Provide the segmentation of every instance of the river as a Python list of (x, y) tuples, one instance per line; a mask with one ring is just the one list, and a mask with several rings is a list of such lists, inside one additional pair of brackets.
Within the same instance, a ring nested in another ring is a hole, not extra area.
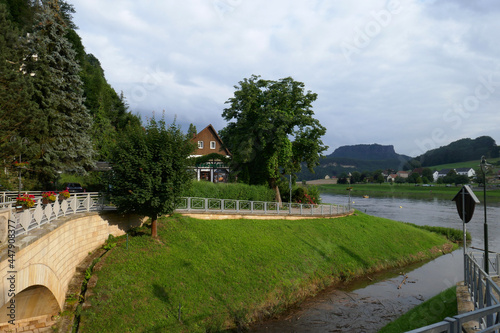
[[(463, 281), (463, 248), (424, 264), (418, 264), (402, 269), (396, 269), (370, 276), (365, 279), (346, 285), (332, 287), (309, 299), (290, 311), (282, 318), (257, 324), (251, 328), (251, 332), (274, 333), (291, 332), (295, 333), (306, 332), (375, 332), (410, 309), (458, 282)], [(419, 225), (441, 226), (462, 230), (462, 223), (457, 213), (455, 203), (450, 200), (436, 199), (423, 200), (387, 197), (381, 198), (373, 198), (351, 197), (353, 208), (371, 215)], [(487, 215), (489, 239), (489, 250), (500, 252), (500, 203), (487, 203)], [(484, 249), (484, 207), (481, 202), (476, 208), (473, 218), (466, 226), (472, 237), (471, 247)], [(347, 204), (348, 198), (344, 195), (323, 194), (321, 196), (324, 203)], [(408, 275), (407, 283), (402, 284), (403, 274)]]

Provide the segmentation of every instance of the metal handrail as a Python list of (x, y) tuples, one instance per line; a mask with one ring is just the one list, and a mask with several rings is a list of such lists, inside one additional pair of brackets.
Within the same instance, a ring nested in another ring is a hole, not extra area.
[[(466, 271), (465, 278), (465, 283), (468, 287), (475, 309), (474, 311), (469, 312), (445, 319), (444, 321), (417, 329), (410, 331), (412, 333), (438, 333), (442, 332), (459, 333), (463, 331), (463, 325), (468, 322), (472, 321), (476, 321), (481, 330), (480, 333), (493, 332), (500, 332), (500, 287), (493, 281), (492, 277), (498, 275), (499, 261), (499, 254), (494, 254), (496, 258), (494, 267), (495, 269), (492, 274), (487, 274), (477, 260), (474, 253), (470, 252), (465, 255), (465, 267)], [(482, 260), (488, 260), (488, 263), (493, 262), (483, 256)]]
[(17, 202), (14, 200), (0, 204), (0, 209), (9, 209), (12, 211), (11, 218), (14, 222), (15, 226), (15, 232), (16, 236), (25, 234), (32, 230), (39, 228), (43, 225), (52, 222), (61, 217), (79, 213), (101, 210), (103, 206), (102, 196), (98, 192), (79, 193), (70, 195), (69, 199), (54, 202), (54, 203), (43, 204), (41, 196), (35, 199), (36, 202), (34, 207), (22, 210), (17, 210), (15, 206)]
[(279, 203), (275, 202), (257, 201), (229, 199), (204, 198), (194, 197), (182, 197), (176, 209), (177, 212), (206, 212), (235, 213), (273, 215), (290, 215), (313, 216), (332, 216), (345, 214), (352, 211), (346, 206), (342, 205), (320, 204)]
[[(347, 206), (339, 205), (322, 205), (287, 203), (241, 200), (207, 198), (187, 197), (182, 197), (175, 212), (188, 212), (192, 213), (209, 212), (216, 212), (246, 214), (281, 215), (320, 216), (332, 216), (345, 214), (352, 211)], [(28, 192), (35, 195), (36, 205), (32, 208), (17, 212), (15, 206), (17, 193), (0, 193), (1, 198), (10, 198), (10, 201), (0, 202), (0, 209), (12, 209), (11, 220), (15, 221), (15, 230), (16, 236), (23, 235), (46, 224), (50, 223), (63, 216), (84, 212), (104, 210), (103, 196), (96, 192), (72, 194), (67, 200), (46, 204), (42, 203), (41, 192)]]

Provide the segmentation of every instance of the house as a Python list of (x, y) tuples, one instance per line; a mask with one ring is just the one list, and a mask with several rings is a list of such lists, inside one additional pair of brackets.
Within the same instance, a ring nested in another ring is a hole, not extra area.
[(386, 179), (387, 182), (394, 182), (398, 176), (397, 174), (391, 174), (387, 176)]
[(443, 169), (438, 172), (436, 171), (434, 174), (434, 179), (435, 181), (439, 178), (447, 176), (447, 175), (451, 170), (455, 171), (457, 175), (464, 175), (470, 178), (476, 176), (475, 170), (472, 168), (461, 168), (451, 169), (447, 168), (449, 169)]
[(451, 171), (455, 169), (451, 169), (447, 168), (448, 169), (442, 169), (438, 172), (436, 180), (439, 178), (441, 178), (447, 176), (447, 174)]
[[(205, 180), (213, 182), (227, 182), (229, 173), (229, 167), (223, 159), (229, 159), (231, 155), (230, 151), (226, 148), (225, 148), (221, 139), (211, 124), (192, 137), (191, 141), (196, 144), (196, 148), (194, 154), (189, 157), (193, 158), (197, 158), (198, 162), (194, 168), (197, 176), (197, 180)], [(206, 156), (206, 160), (202, 159)]]
[(475, 170), (472, 168), (456, 168), (455, 170), (458, 175), (465, 175), (470, 178), (471, 177), (475, 177), (476, 175)]
[(407, 171), (399, 171), (395, 174), (397, 174), (397, 176), (405, 179), (409, 177), (409, 172)]

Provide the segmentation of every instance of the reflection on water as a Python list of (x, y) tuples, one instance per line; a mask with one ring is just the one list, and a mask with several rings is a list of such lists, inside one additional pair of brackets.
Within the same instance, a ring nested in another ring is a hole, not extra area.
[[(303, 303), (296, 309), (280, 320), (269, 321), (252, 327), (251, 332), (376, 332), (382, 327), (416, 305), (463, 280), (463, 249), (450, 253), (425, 264), (419, 264), (404, 268), (409, 280), (398, 289), (403, 279), (400, 268), (370, 276), (366, 279), (344, 286), (336, 286), (326, 290), (319, 295)], [(394, 198), (372, 198), (352, 197), (353, 207), (367, 214), (420, 225), (441, 226), (462, 230), (462, 223), (457, 213), (455, 203), (450, 200), (435, 199), (425, 200)], [(500, 252), (500, 222), (500, 203), (487, 204), (489, 240), (489, 250)], [(467, 224), (467, 229), (472, 235), (472, 247), (483, 248), (484, 207), (479, 203), (472, 220)], [(321, 194), (324, 203), (346, 204), (348, 196), (342, 195)]]

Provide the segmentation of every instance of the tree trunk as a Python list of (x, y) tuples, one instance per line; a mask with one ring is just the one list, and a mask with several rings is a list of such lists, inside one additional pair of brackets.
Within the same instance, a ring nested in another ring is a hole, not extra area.
[(151, 224), (152, 230), (152, 234), (150, 235), (154, 238), (158, 237), (157, 236), (157, 218), (154, 218), (152, 221), (152, 226)]
[(270, 188), (274, 190), (275, 192), (275, 201), (279, 203), (281, 205), (282, 202), (280, 192), (276, 179), (271, 178), (268, 180)]

